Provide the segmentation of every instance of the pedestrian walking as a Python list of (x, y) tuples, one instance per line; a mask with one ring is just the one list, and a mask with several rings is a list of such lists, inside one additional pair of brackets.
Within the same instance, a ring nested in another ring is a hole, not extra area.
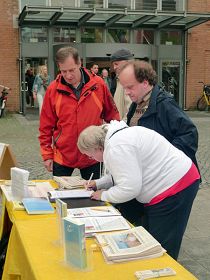
[(47, 66), (46, 65), (42, 65), (40, 66), (39, 67), (39, 71), (35, 78), (33, 86), (33, 95), (34, 99), (37, 99), (39, 107), (39, 113), (41, 113), (43, 101), (46, 91), (46, 90), (49, 85), (51, 81), (51, 79), (49, 75), (48, 74)]

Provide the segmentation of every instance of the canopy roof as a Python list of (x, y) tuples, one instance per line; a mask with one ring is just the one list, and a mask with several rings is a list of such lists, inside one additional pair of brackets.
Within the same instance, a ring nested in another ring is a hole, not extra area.
[(73, 26), (77, 27), (84, 26), (99, 26), (107, 28), (115, 27), (138, 28), (169, 29), (177, 29), (186, 30), (193, 27), (210, 20), (210, 14), (206, 13), (201, 13), (170, 11), (163, 11), (155, 10), (151, 11), (139, 10), (133, 10), (125, 8), (112, 9), (96, 8), (80, 8), (58, 7), (29, 6), (25, 6), (18, 17), (19, 26), (39, 25), (50, 26), (56, 25), (57, 26)]

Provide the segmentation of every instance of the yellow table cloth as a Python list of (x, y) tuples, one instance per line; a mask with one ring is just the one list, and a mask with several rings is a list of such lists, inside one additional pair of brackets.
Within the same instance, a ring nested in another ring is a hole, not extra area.
[[(180, 280), (197, 279), (189, 272), (169, 256), (166, 254), (160, 258), (145, 260), (133, 261), (117, 264), (107, 264), (104, 260), (100, 250), (93, 252), (92, 257), (93, 270), (87, 271), (79, 271), (64, 264), (63, 249), (59, 244), (59, 235), (56, 217), (54, 217), (43, 219), (19, 220), (14, 222), (11, 233), (5, 265), (2, 280), (15, 280), (19, 279), (24, 280), (56, 280), (60, 279), (65, 280), (80, 280), (94, 280), (98, 279), (103, 280), (120, 280), (125, 279), (129, 280), (136, 279), (134, 272), (138, 270), (155, 269), (167, 267), (171, 267), (176, 271), (177, 275), (172, 277), (164, 277), (164, 280)], [(87, 248), (90, 248), (90, 245), (95, 242), (94, 239), (87, 239)]]
[[(2, 279), (5, 280), (49, 280), (66, 279), (76, 280), (80, 279), (97, 280), (97, 279), (104, 280), (120, 280), (124, 279), (129, 280), (136, 279), (134, 272), (138, 270), (153, 269), (171, 267), (176, 271), (177, 275), (172, 277), (164, 277), (164, 280), (172, 279), (179, 280), (198, 279), (165, 253), (161, 258), (145, 260), (134, 261), (118, 264), (107, 264), (104, 260), (100, 250), (92, 253), (92, 270), (88, 271), (79, 271), (64, 264), (63, 249), (58, 243), (59, 239), (58, 226), (56, 218), (56, 214), (40, 215), (28, 215), (26, 211), (14, 210), (12, 202), (8, 202), (3, 194), (1, 223), (0, 234), (6, 232), (8, 227), (12, 227)], [(94, 243), (94, 239), (87, 239), (87, 251), (89, 252), (90, 245)], [(50, 183), (55, 187), (55, 183), (50, 179)]]

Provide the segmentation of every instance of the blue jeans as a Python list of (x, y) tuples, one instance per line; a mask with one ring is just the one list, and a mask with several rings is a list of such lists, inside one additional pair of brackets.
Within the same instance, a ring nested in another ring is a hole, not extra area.
[(178, 256), (181, 245), (182, 240), (187, 224), (191, 210), (193, 202), (198, 190), (199, 186), (200, 180), (197, 180), (187, 188), (173, 196), (167, 198), (157, 204), (145, 207), (144, 210), (143, 225), (151, 234), (155, 238), (159, 241), (162, 247), (166, 249), (168, 254), (176, 260)]

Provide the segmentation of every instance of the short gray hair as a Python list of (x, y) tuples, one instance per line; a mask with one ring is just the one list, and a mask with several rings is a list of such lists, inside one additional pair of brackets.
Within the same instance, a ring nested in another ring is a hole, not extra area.
[(76, 64), (80, 64), (81, 62), (79, 54), (77, 49), (69, 46), (65, 46), (67, 47), (63, 47), (58, 50), (56, 54), (55, 59), (56, 63), (64, 63), (65, 61), (68, 57), (72, 57), (74, 60)]
[(104, 143), (105, 139), (108, 129), (108, 125), (106, 124), (99, 126), (93, 126), (93, 125), (86, 128), (81, 132), (78, 138), (77, 146), (82, 153), (94, 149), (100, 148), (100, 147), (104, 148)]

